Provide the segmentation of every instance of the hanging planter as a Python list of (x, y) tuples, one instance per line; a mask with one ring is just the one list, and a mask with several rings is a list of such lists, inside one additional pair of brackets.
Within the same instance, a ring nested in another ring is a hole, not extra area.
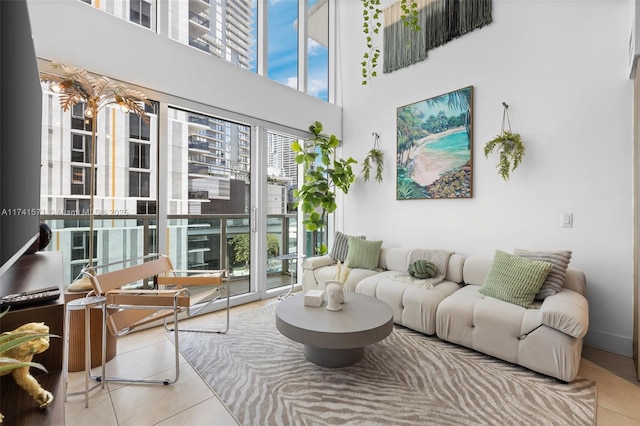
[[(525, 149), (520, 134), (512, 132), (508, 112), (508, 105), (503, 101), (503, 107), (504, 107), (501, 133), (485, 144), (484, 149), (486, 159), (490, 155), (497, 146), (499, 155), (499, 162), (497, 166), (499, 175), (506, 181), (510, 179), (510, 175), (520, 164), (525, 154)], [(508, 125), (508, 130), (505, 130), (505, 118)]]
[(363, 161), (363, 166), (362, 168), (363, 178), (366, 183), (370, 178), (370, 173), (374, 163), (375, 163), (376, 171), (375, 180), (379, 183), (381, 183), (383, 179), (382, 175), (383, 171), (383, 160), (384, 156), (383, 152), (379, 148), (379, 135), (375, 132), (371, 134), (374, 136), (374, 147), (368, 153), (366, 157)]

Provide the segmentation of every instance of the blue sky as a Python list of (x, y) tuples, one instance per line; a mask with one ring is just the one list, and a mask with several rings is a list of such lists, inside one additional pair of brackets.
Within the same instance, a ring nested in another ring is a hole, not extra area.
[[(298, 64), (297, 51), (297, 30), (295, 26), (298, 10), (298, 0), (269, 0), (268, 5), (268, 77), (273, 80), (297, 89), (297, 68)], [(328, 59), (327, 48), (309, 38), (308, 59), (309, 74), (308, 83), (308, 93), (321, 99), (328, 100)], [(310, 7), (318, 0), (310, 0)]]

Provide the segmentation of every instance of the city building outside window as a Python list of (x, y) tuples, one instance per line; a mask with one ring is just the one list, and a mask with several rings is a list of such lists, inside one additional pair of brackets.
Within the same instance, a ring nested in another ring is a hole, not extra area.
[[(75, 166), (71, 165), (71, 195), (90, 195), (90, 167), (84, 166)], [(95, 187), (94, 189), (94, 196), (95, 194)], [(97, 176), (96, 181), (97, 183)]]
[(71, 155), (71, 161), (77, 163), (82, 163), (91, 164), (91, 136), (72, 132), (71, 135), (72, 140)]
[(71, 214), (86, 214), (89, 210), (90, 206), (89, 199), (65, 199), (65, 207), (62, 213), (66, 215)]
[[(79, 276), (82, 269), (86, 264), (86, 259), (88, 258), (89, 236), (89, 231), (73, 231), (71, 234), (71, 254), (71, 274), (75, 277)], [(94, 245), (97, 244), (97, 232), (94, 230)]]
[(138, 200), (137, 203), (136, 207), (137, 207), (136, 213), (140, 215), (156, 215), (157, 213), (157, 203), (156, 201), (152, 201)]
[(129, 174), (129, 197), (150, 197), (150, 189), (149, 185), (150, 179), (150, 173), (130, 171)]
[(149, 1), (139, 0), (130, 0), (130, 21), (140, 25), (147, 28), (151, 28), (151, 4)]
[[(272, 80), (305, 92), (322, 100), (329, 101), (329, 0), (308, 0), (307, 16), (300, 17), (299, 0), (283, 0), (264, 2), (252, 0), (207, 0), (169, 1), (164, 4), (158, 1), (126, 0), (119, 2), (112, 0), (93, 1), (93, 5), (103, 11), (157, 32), (156, 8), (163, 8), (168, 16), (169, 27), (163, 35), (219, 58), (249, 72), (259, 73)], [(264, 71), (259, 70), (257, 29), (267, 27), (268, 34), (265, 41), (266, 65)], [(298, 42), (300, 37), (298, 23), (301, 18), (307, 20), (307, 51), (302, 53), (298, 51)], [(264, 22), (258, 22), (258, 4), (267, 9)], [(306, 64), (305, 76), (298, 76), (298, 63)], [(300, 83), (303, 77), (306, 81), (303, 87)], [(92, 0), (81, 0), (91, 5)], [(307, 56), (300, 59), (300, 54)]]
[(84, 112), (87, 106), (83, 103), (76, 103), (71, 109), (71, 129), (82, 130), (87, 132), (91, 132), (91, 120), (86, 118)]

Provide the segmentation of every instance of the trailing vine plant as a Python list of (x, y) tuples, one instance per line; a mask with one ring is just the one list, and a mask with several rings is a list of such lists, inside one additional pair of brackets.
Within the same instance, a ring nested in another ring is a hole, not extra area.
[(420, 27), (418, 21), (418, 17), (419, 15), (417, 2), (414, 0), (401, 0), (402, 18), (405, 26), (409, 26), (412, 31), (416, 32), (420, 30)]
[[(520, 134), (512, 132), (508, 112), (508, 105), (503, 102), (504, 107), (501, 133), (484, 145), (484, 155), (487, 159), (489, 155), (497, 146), (499, 154), (498, 172), (505, 181), (508, 181), (511, 173), (519, 166), (525, 154), (525, 149)], [(505, 117), (508, 123), (508, 130), (505, 130)]]
[[(374, 36), (379, 34), (382, 27), (381, 17), (382, 11), (380, 7), (381, 0), (361, 0), (363, 7), (363, 30), (366, 40), (366, 49), (361, 63), (362, 69), (362, 85), (366, 85), (370, 83), (372, 78), (377, 76), (376, 69), (380, 55), (380, 49), (374, 45)], [(420, 29), (418, 18), (419, 14), (416, 0), (401, 0), (400, 6), (402, 11), (401, 18), (405, 26), (409, 26), (412, 31), (419, 31)]]
[(382, 25), (380, 18), (382, 11), (380, 8), (380, 0), (362, 0), (363, 6), (363, 31), (365, 35), (367, 49), (363, 55), (362, 68), (362, 85), (368, 84), (373, 77), (377, 76), (377, 72), (375, 69), (378, 64), (378, 60), (380, 56), (380, 49), (373, 44), (373, 35), (378, 34)]
[(363, 162), (362, 172), (364, 181), (366, 182), (370, 179), (370, 175), (372, 167), (372, 163), (375, 163), (376, 168), (376, 172), (375, 179), (378, 183), (381, 183), (383, 179), (382, 175), (383, 171), (383, 162), (384, 156), (383, 152), (379, 148), (378, 140), (379, 136), (375, 131), (372, 135), (374, 136), (374, 146), (368, 153)]

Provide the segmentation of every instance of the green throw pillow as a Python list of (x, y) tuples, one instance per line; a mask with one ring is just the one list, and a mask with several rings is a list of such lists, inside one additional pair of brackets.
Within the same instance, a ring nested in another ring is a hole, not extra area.
[(426, 279), (431, 278), (435, 276), (437, 271), (436, 267), (434, 264), (423, 259), (419, 259), (409, 264), (408, 269), (408, 273), (409, 275), (418, 279)]
[(375, 269), (378, 265), (380, 252), (382, 241), (370, 241), (352, 237), (348, 237), (348, 249), (347, 260), (349, 268)]
[(524, 307), (529, 309), (534, 308), (533, 301), (536, 294), (540, 289), (553, 265), (549, 262), (535, 261), (496, 250), (491, 267), (479, 291), (482, 294)]

